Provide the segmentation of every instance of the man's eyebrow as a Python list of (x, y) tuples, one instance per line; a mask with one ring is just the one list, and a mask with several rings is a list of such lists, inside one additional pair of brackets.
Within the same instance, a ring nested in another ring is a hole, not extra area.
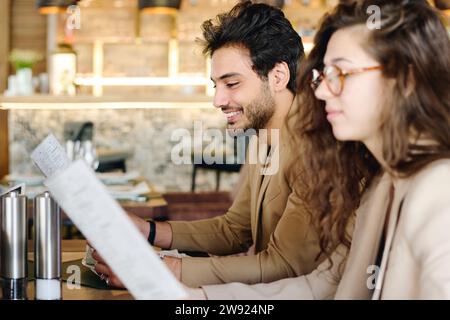
[[(235, 72), (231, 72), (233, 73), (227, 73), (219, 77), (217, 80), (223, 80), (228, 78), (241, 75), (242, 74)], [(214, 80), (211, 76), (211, 79), (214, 83), (216, 80)]]

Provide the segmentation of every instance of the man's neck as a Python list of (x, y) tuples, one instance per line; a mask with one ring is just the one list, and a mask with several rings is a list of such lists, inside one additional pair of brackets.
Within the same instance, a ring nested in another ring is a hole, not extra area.
[(271, 130), (273, 129), (280, 130), (284, 124), (285, 120), (286, 119), (294, 100), (295, 96), (289, 91), (281, 95), (275, 99), (275, 111), (272, 117), (265, 128), (267, 130), (268, 140), (267, 142), (269, 146), (272, 144), (271, 137)]

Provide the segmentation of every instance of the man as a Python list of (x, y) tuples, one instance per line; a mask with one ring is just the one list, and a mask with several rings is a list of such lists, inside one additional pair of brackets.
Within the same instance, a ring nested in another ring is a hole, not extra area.
[[(293, 139), (287, 129), (287, 119), (295, 116), (295, 82), (297, 63), (304, 55), (301, 39), (279, 9), (263, 4), (253, 4), (249, 1), (237, 5), (227, 14), (219, 15), (216, 21), (209, 20), (203, 23), (204, 53), (211, 55), (211, 78), (215, 85), (214, 105), (226, 115), (229, 130), (268, 129), (267, 137), (261, 135), (252, 137), (247, 157), (251, 158), (257, 150), (261, 140), (267, 140), (270, 151), (266, 156), (265, 163), (247, 164), (247, 175), (233, 204), (225, 215), (211, 219), (189, 222), (146, 222), (136, 217), (131, 217), (143, 233), (155, 246), (186, 251), (204, 251), (216, 256), (205, 258), (180, 258), (165, 257), (164, 261), (178, 279), (188, 286), (195, 287), (203, 285), (233, 282), (253, 283), (268, 282), (309, 273), (318, 265), (317, 256), (320, 250), (314, 229), (310, 223), (310, 218), (298, 195), (292, 188), (293, 181), (289, 181), (289, 166), (296, 151), (291, 143)], [(108, 276), (110, 285), (121, 286), (120, 282), (97, 254), (93, 255), (99, 262), (95, 270)], [(253, 245), (255, 253), (245, 256), (224, 256), (247, 251)]]

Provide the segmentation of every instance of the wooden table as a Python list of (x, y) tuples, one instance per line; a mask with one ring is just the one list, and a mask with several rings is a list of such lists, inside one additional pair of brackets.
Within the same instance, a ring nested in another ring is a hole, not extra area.
[[(62, 296), (63, 300), (130, 300), (134, 298), (125, 290), (103, 290), (86, 287), (81, 286), (79, 289), (69, 289), (66, 282), (62, 282)], [(85, 252), (86, 240), (62, 240), (62, 262), (65, 262), (80, 259), (84, 256)], [(28, 297), (30, 300), (35, 298), (35, 282), (33, 281), (28, 284)], [(33, 256), (32, 249), (32, 241), (29, 244), (29, 257), (31, 260)]]
[(157, 191), (153, 184), (149, 181), (142, 177), (140, 177), (134, 182), (146, 182), (150, 189), (150, 191), (148, 194), (149, 200), (145, 202), (127, 201), (118, 201), (125, 210), (145, 219), (148, 218), (163, 218), (167, 217), (168, 212), (167, 211), (168, 204), (161, 193)]
[(143, 218), (156, 218), (167, 217), (168, 213), (168, 204), (166, 200), (165, 200), (163, 196), (157, 197), (152, 197), (146, 202), (122, 201), (119, 202), (124, 209), (124, 210), (135, 214)]

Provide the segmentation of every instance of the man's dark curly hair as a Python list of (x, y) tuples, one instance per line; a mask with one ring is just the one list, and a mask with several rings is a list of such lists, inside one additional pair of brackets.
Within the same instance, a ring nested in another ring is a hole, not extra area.
[(291, 24), (280, 9), (264, 4), (253, 3), (250, 1), (245, 1), (237, 4), (229, 13), (220, 14), (214, 19), (207, 20), (202, 24), (202, 28), (204, 40), (200, 40), (204, 47), (203, 54), (212, 56), (215, 51), (223, 47), (232, 46), (240, 46), (249, 50), (253, 66), (253, 70), (263, 79), (267, 78), (268, 74), (275, 66), (278, 62), (286, 62), (290, 71), (290, 80), (287, 87), (292, 93), (296, 94), (296, 84), (297, 64), (304, 56), (304, 50), (301, 38), (293, 28)]

